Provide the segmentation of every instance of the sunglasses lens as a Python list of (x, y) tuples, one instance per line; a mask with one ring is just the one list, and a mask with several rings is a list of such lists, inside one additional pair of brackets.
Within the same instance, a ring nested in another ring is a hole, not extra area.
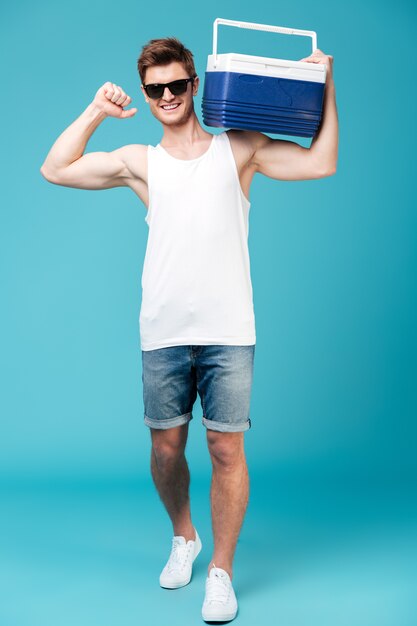
[(154, 85), (149, 85), (146, 87), (146, 91), (149, 97), (153, 99), (157, 99), (162, 97), (164, 89), (164, 86), (161, 86), (156, 84)]
[(169, 88), (172, 94), (175, 95), (180, 95), (184, 93), (187, 89), (188, 82), (185, 80), (178, 80), (171, 83), (170, 82)]

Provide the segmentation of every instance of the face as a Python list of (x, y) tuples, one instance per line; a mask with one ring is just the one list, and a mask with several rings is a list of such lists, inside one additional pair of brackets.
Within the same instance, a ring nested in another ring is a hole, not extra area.
[[(188, 82), (186, 92), (178, 96), (173, 95), (166, 86), (162, 97), (158, 99), (150, 99), (141, 85), (141, 89), (153, 115), (163, 124), (172, 126), (185, 124), (194, 112), (193, 96), (197, 94), (199, 80), (196, 76), (194, 83)], [(147, 68), (144, 80), (144, 84), (155, 83), (167, 83), (176, 80), (189, 77), (187, 72), (182, 64), (178, 62), (172, 62), (166, 65), (160, 65)], [(163, 108), (171, 106), (173, 108)]]

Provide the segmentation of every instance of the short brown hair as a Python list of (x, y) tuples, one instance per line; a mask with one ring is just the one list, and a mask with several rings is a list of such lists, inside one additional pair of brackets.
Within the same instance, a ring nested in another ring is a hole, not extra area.
[(142, 51), (137, 62), (137, 68), (143, 85), (145, 80), (146, 71), (149, 67), (159, 65), (165, 65), (175, 61), (182, 63), (190, 77), (197, 77), (192, 52), (188, 49), (175, 37), (168, 37), (166, 38), (153, 39), (143, 46)]

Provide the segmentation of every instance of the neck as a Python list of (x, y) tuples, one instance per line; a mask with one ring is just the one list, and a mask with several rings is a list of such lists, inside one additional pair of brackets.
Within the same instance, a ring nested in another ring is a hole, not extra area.
[(163, 136), (160, 144), (169, 147), (191, 146), (211, 136), (211, 134), (206, 132), (201, 126), (194, 111), (189, 118), (184, 124), (178, 125), (167, 125), (163, 124)]

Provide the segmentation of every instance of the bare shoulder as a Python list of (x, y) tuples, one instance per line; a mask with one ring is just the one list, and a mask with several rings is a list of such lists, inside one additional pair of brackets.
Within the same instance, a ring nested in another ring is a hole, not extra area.
[(128, 144), (114, 151), (124, 163), (126, 172), (125, 182), (143, 202), (147, 208), (149, 203), (148, 180), (148, 167), (147, 156), (148, 146), (143, 144)]
[(255, 153), (259, 148), (267, 144), (271, 140), (268, 136), (258, 131), (246, 130), (232, 129), (226, 131), (229, 138), (234, 155), (239, 168), (247, 166), (250, 164)]
[(130, 178), (135, 178), (147, 182), (147, 154), (148, 146), (143, 144), (128, 144), (114, 151), (114, 152), (124, 163), (128, 171)]

